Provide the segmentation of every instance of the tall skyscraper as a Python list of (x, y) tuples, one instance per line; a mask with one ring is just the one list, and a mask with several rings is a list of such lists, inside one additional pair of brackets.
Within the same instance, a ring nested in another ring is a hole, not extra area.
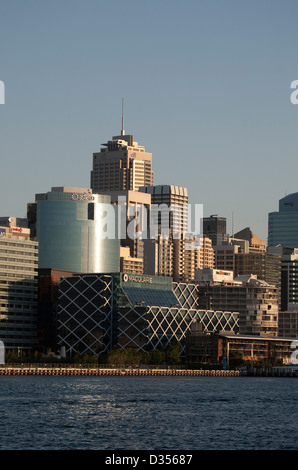
[(279, 211), (269, 213), (268, 220), (268, 246), (274, 247), (280, 245), (284, 247), (298, 248), (298, 193), (293, 193), (286, 196), (279, 200)]
[(118, 191), (129, 190), (138, 191), (139, 187), (153, 185), (152, 157), (151, 153), (146, 152), (144, 147), (135, 142), (132, 135), (126, 135), (124, 129), (124, 119), (122, 110), (122, 127), (120, 136), (114, 136), (111, 140), (102, 145), (106, 148), (101, 148), (100, 152), (93, 153), (93, 168), (91, 172), (91, 186), (93, 193), (99, 193), (109, 191)]
[[(94, 194), (110, 195), (112, 199), (112, 204), (121, 205), (120, 209), (121, 215), (121, 228), (128, 228), (124, 238), (121, 230), (120, 241), (121, 247), (129, 247), (129, 255), (127, 250), (121, 250), (121, 266), (137, 266), (138, 273), (140, 269), (140, 263), (143, 263), (143, 254), (144, 248), (142, 239), (138, 236), (128, 233), (137, 217), (131, 215), (134, 208), (137, 210), (142, 206), (147, 210), (151, 200), (149, 195), (142, 194), (138, 191), (140, 187), (153, 185), (152, 154), (145, 151), (145, 148), (134, 141), (133, 135), (126, 135), (124, 129), (124, 114), (122, 108), (122, 124), (121, 135), (115, 136), (103, 146), (100, 151), (93, 154), (93, 167), (91, 173), (91, 187)], [(124, 208), (126, 211), (125, 220), (123, 220)], [(137, 232), (139, 228), (137, 225), (134, 230)]]
[(187, 282), (195, 278), (196, 269), (214, 266), (214, 252), (211, 244), (211, 240), (199, 233), (194, 235), (191, 239), (188, 236), (188, 193), (187, 188), (171, 185), (159, 185), (155, 186), (143, 187), (138, 190), (151, 195), (151, 213), (155, 213), (155, 221), (158, 234), (155, 239), (151, 236), (143, 242), (145, 247), (144, 264), (144, 272), (147, 274), (155, 274), (163, 276), (169, 276), (173, 278), (175, 282)]

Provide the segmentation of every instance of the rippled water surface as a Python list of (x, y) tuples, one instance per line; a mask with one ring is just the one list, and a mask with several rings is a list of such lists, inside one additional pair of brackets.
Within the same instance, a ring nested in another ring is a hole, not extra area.
[(138, 377), (18, 376), (1, 376), (0, 381), (0, 449), (51, 450), (70, 449), (101, 450), (176, 450), (297, 449), (297, 421), (298, 378), (222, 377)]

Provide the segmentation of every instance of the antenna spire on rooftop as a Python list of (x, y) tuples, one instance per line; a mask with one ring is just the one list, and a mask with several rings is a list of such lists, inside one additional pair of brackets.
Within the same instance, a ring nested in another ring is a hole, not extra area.
[(124, 124), (124, 98), (122, 98), (122, 123), (121, 136), (124, 136), (125, 135)]

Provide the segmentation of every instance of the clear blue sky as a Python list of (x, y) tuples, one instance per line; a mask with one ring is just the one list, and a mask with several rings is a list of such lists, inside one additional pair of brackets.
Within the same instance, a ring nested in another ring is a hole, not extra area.
[(278, 209), (278, 201), (284, 194), (298, 191), (297, 169), (298, 106), (290, 102), (290, 83), (298, 78), (298, 0), (149, 0), (0, 0), (0, 78), (5, 84), (6, 105), (0, 105), (1, 136), (0, 140), (1, 180), (0, 216), (26, 217), (26, 204), (33, 201), (36, 193), (48, 191), (53, 186), (74, 186), (89, 187), (92, 153), (121, 129), (121, 99), (125, 98), (125, 131), (152, 153), (156, 184), (174, 184), (188, 187), (191, 204), (204, 204), (204, 215), (216, 214), (227, 218), (229, 234), (232, 229), (232, 213), (235, 213), (235, 231), (249, 226), (260, 238), (267, 238), (267, 213)]

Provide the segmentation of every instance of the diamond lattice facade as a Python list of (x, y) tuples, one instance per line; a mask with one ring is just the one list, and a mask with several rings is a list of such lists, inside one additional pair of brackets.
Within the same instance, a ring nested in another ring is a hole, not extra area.
[[(116, 273), (114, 274), (85, 274), (66, 277), (61, 280), (58, 307), (58, 342), (60, 347), (65, 346), (67, 352), (91, 353), (99, 355), (117, 346), (121, 348), (135, 348), (145, 351), (166, 345), (173, 339), (183, 342), (193, 323), (197, 321), (205, 332), (226, 331), (238, 332), (238, 314), (229, 312), (219, 312), (186, 308), (187, 300), (183, 305), (175, 293), (179, 289), (173, 285), (172, 279), (159, 276), (147, 276)], [(181, 286), (182, 290), (186, 296), (190, 292)], [(190, 299), (188, 305), (192, 304), (194, 299)]]

